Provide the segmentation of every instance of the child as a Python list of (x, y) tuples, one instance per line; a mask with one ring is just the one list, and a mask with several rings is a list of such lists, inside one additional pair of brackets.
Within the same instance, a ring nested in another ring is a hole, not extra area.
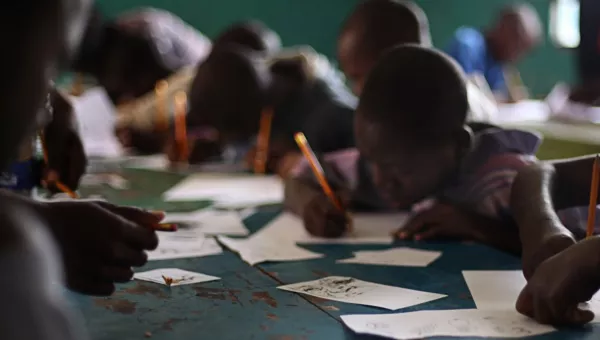
[(517, 304), (517, 309), (522, 313), (534, 318), (542, 323), (580, 325), (591, 321), (594, 317), (593, 313), (583, 311), (578, 308), (578, 303), (588, 301), (600, 288), (600, 281), (597, 260), (599, 238), (595, 236), (588, 240), (576, 243), (576, 238), (582, 238), (584, 234), (580, 224), (587, 220), (587, 206), (589, 202), (589, 193), (594, 157), (581, 157), (583, 158), (546, 163), (533, 164), (521, 170), (515, 181), (511, 203), (519, 226), (523, 249), (523, 268), (528, 284), (522, 293)]
[(516, 101), (527, 98), (524, 87), (517, 87), (509, 83), (508, 79), (505, 79), (505, 72), (510, 69), (506, 66), (514, 65), (540, 43), (543, 36), (542, 27), (539, 17), (534, 8), (530, 4), (523, 3), (508, 7), (502, 11), (493, 26), (484, 34), (473, 28), (467, 27), (462, 27), (457, 30), (446, 50), (462, 67), (467, 74), (479, 74), (485, 77), (490, 87), (495, 93), (498, 99), (502, 101)]
[[(438, 207), (436, 219), (422, 221), (413, 221), (411, 226), (399, 233), (400, 238), (428, 239), (438, 237), (449, 237), (473, 240), (516, 252), (520, 249), (518, 232), (512, 224), (509, 208), (510, 184), (517, 172), (536, 151), (540, 139), (532, 134), (516, 130), (504, 130), (481, 124), (465, 125), (468, 103), (465, 77), (457, 65), (442, 53), (429, 48), (412, 45), (395, 47), (381, 59), (371, 72), (363, 90), (356, 115), (355, 125), (358, 150), (348, 150), (326, 156), (342, 176), (343, 184), (338, 190), (339, 194), (348, 198), (346, 207), (375, 210), (409, 209), (427, 197), (435, 197), (444, 205)], [(300, 177), (286, 182), (285, 199), (287, 208), (303, 217), (308, 231), (319, 236), (341, 236), (345, 229), (345, 214), (334, 207), (321, 190)], [(463, 223), (446, 223), (450, 216)], [(305, 168), (294, 173), (307, 172)]]
[[(426, 15), (418, 5), (410, 1), (390, 0), (366, 0), (359, 4), (346, 21), (338, 38), (337, 53), (341, 68), (350, 83), (355, 94), (359, 97), (366, 77), (381, 55), (389, 49), (400, 44), (412, 43), (427, 46), (432, 45), (428, 20)], [(470, 121), (490, 121), (497, 110), (493, 96), (487, 96), (484, 90), (474, 82), (469, 82)]]
[(365, 0), (356, 7), (344, 24), (338, 38), (337, 53), (341, 68), (350, 83), (355, 94), (359, 95), (369, 72), (381, 55), (390, 48), (398, 44), (411, 43), (431, 46), (431, 40), (428, 20), (422, 9), (412, 1), (390, 0)]
[[(156, 248), (157, 238), (150, 226), (159, 222), (160, 217), (136, 209), (122, 208), (102, 203), (79, 202), (38, 203), (5, 191), (0, 191), (0, 268), (4, 274), (0, 279), (0, 298), (10, 307), (0, 320), (0, 339), (86, 339), (77, 320), (72, 318), (72, 314), (64, 300), (60, 286), (62, 269), (53, 239), (58, 241), (66, 266), (66, 272), (70, 286), (84, 292), (110, 294), (114, 289), (114, 281), (125, 282), (131, 278), (131, 265), (142, 265), (147, 260), (143, 250)], [(17, 6), (2, 12), (0, 36), (12, 48), (5, 55), (2, 72), (8, 85), (0, 95), (0, 168), (5, 169), (16, 157), (18, 147), (24, 139), (34, 131), (39, 109), (43, 106), (49, 79), (75, 50), (86, 18), (89, 2), (73, 0), (50, 0)], [(86, 221), (85, 228), (81, 228), (81, 221)]]
[(303, 131), (312, 139), (314, 148), (319, 152), (328, 152), (353, 146), (352, 119), (355, 99), (345, 86), (341, 77), (327, 60), (309, 48), (295, 49), (266, 60), (259, 55), (239, 47), (231, 46), (217, 50), (200, 66), (190, 92), (190, 110), (188, 116), (191, 137), (196, 145), (191, 151), (191, 163), (198, 163), (221, 155), (228, 146), (237, 145), (237, 160), (244, 159), (258, 131), (262, 111), (271, 109), (274, 113), (271, 132), (269, 170), (276, 171), (280, 160), (291, 153), (299, 157), (293, 138), (294, 132)]

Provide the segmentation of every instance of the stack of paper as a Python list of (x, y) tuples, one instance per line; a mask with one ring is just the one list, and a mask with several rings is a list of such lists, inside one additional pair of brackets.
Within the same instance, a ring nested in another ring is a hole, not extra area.
[(199, 257), (222, 254), (222, 249), (214, 239), (205, 237), (201, 235), (194, 235), (165, 232), (159, 232), (159, 245), (157, 249), (148, 253), (148, 260), (162, 260), (182, 258)]
[(380, 251), (361, 251), (355, 252), (353, 258), (345, 259), (336, 261), (336, 263), (357, 264), (391, 266), (422, 267), (426, 267), (442, 255), (442, 252), (405, 248), (396, 248)]
[(244, 224), (239, 213), (235, 211), (223, 211), (204, 209), (188, 213), (167, 213), (163, 222), (166, 223), (175, 223), (179, 224), (179, 229), (178, 234), (207, 235), (218, 235), (245, 236), (250, 233)]
[(312, 296), (324, 299), (362, 305), (373, 306), (392, 310), (396, 310), (424, 303), (446, 297), (446, 295), (425, 292), (383, 285), (364, 281), (348, 277), (342, 277), (332, 276), (313, 281), (282, 286), (278, 287), (279, 289)]
[(557, 330), (552, 327), (539, 324), (532, 320), (513, 312), (494, 310), (490, 311), (476, 310), (449, 310), (437, 311), (421, 311), (408, 313), (377, 315), (347, 315), (341, 317), (344, 323), (356, 333), (374, 335), (396, 339), (420, 339), (439, 336), (466, 337), (520, 338), (546, 334)]
[[(183, 270), (175, 268), (165, 268), (163, 269), (158, 269), (145, 272), (135, 273), (134, 275), (134, 279), (152, 282), (165, 285), (176, 286), (213, 281), (220, 280), (220, 278), (208, 275)], [(165, 280), (166, 277), (172, 280), (169, 285)]]
[(231, 174), (196, 174), (189, 177), (178, 184), (163, 194), (163, 198), (167, 201), (184, 201), (204, 199), (209, 199), (214, 200), (216, 206), (226, 208), (241, 208), (272, 204), (278, 204), (283, 202), (283, 184), (280, 178), (272, 176), (239, 175)]

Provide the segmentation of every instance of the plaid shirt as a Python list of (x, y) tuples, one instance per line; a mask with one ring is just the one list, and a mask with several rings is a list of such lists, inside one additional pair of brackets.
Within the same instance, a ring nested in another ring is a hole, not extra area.
[[(475, 134), (474, 146), (472, 150), (463, 161), (461, 169), (453, 182), (441, 192), (431, 194), (450, 203), (456, 204), (486, 216), (504, 219), (510, 216), (510, 191), (515, 177), (520, 169), (529, 163), (535, 161), (535, 154), (541, 141), (538, 135), (528, 132), (517, 130), (506, 130), (493, 127)], [(356, 149), (349, 149), (324, 156), (325, 163), (333, 165), (340, 173), (352, 192), (356, 208), (367, 208), (371, 210), (386, 210), (390, 207), (378, 194), (370, 177), (365, 163)], [(307, 165), (304, 161), (293, 171), (296, 176), (308, 173)]]

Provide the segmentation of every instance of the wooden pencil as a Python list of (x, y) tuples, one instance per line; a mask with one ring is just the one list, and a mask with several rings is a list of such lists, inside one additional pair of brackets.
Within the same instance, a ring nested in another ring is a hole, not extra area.
[(256, 153), (254, 161), (254, 172), (257, 173), (264, 174), (266, 171), (266, 166), (268, 159), (269, 146), (271, 130), (273, 115), (273, 109), (270, 107), (264, 109), (261, 114), (260, 126), (257, 140)]
[(185, 92), (181, 91), (175, 94), (175, 138), (176, 146), (178, 154), (178, 160), (183, 162), (187, 161), (189, 152), (187, 136), (186, 120), (187, 108), (187, 97)]
[(588, 216), (586, 234), (586, 238), (593, 236), (594, 232), (596, 211), (598, 194), (598, 188), (600, 173), (599, 168), (600, 164), (600, 160), (599, 155), (596, 155), (593, 165), (592, 172), (592, 178), (590, 190), (590, 198), (588, 212)]
[(82, 95), (84, 91), (84, 78), (82, 74), (78, 73), (74, 75), (73, 80), (73, 81), (70, 92), (71, 95), (77, 97)]

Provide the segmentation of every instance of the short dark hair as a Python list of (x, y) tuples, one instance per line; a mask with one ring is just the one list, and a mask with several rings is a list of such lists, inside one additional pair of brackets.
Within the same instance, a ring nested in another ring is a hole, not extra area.
[(261, 110), (266, 100), (265, 82), (256, 58), (253, 51), (230, 45), (213, 51), (207, 59), (199, 65), (189, 93), (190, 99), (190, 111), (188, 115), (188, 123), (193, 126), (211, 126), (215, 128), (221, 133), (241, 140), (249, 138), (258, 131)]
[(342, 34), (351, 29), (359, 31), (362, 37), (361, 44), (367, 53), (379, 54), (392, 47), (402, 43), (429, 44), (430, 40), (429, 24), (426, 16), (422, 9), (414, 3), (409, 1), (391, 0), (365, 0), (358, 5), (345, 22), (342, 28)]
[(281, 42), (278, 34), (263, 23), (259, 21), (252, 20), (235, 23), (219, 34), (214, 40), (213, 47), (218, 49), (221, 46), (232, 44), (236, 44), (251, 50), (268, 54), (276, 53), (281, 47)]
[(418, 141), (426, 143), (440, 140), (464, 125), (469, 107), (466, 82), (464, 74), (458, 65), (449, 57), (436, 49), (413, 45), (400, 45), (388, 51), (377, 63), (368, 77), (359, 102), (358, 114), (365, 121), (387, 127), (383, 131), (389, 131), (404, 140)]

